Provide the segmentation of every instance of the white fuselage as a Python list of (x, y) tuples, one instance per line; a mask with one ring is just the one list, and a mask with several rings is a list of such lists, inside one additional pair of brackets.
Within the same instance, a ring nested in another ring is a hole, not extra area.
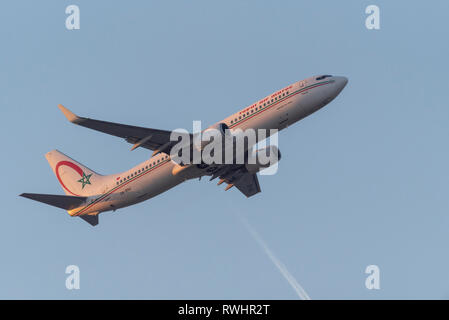
[[(233, 131), (238, 128), (244, 130), (251, 128), (256, 130), (261, 129), (276, 129), (281, 130), (318, 110), (334, 99), (341, 91), (348, 81), (345, 77), (322, 76), (320, 77), (312, 77), (292, 84), (264, 98), (219, 122), (224, 123)], [(118, 174), (102, 176), (97, 195), (88, 198), (87, 204), (79, 208), (68, 211), (71, 215), (75, 216), (118, 209), (149, 199), (185, 181), (186, 177), (182, 175), (174, 174), (174, 168), (179, 165), (170, 160), (169, 154), (160, 153), (155, 156), (127, 171)]]

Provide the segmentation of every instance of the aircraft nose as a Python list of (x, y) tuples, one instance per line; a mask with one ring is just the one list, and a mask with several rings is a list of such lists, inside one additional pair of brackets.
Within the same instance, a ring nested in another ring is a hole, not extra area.
[(337, 90), (337, 94), (340, 93), (347, 84), (349, 79), (343, 76), (336, 76), (335, 78), (334, 76), (335, 83)]

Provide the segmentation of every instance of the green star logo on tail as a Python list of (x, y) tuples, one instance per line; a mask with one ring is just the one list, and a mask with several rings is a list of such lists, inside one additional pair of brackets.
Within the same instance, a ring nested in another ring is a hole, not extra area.
[(82, 177), (78, 182), (82, 183), (82, 189), (84, 189), (85, 185), (89, 184), (90, 185), (91, 185), (90, 178), (92, 175), (93, 174), (86, 175), (84, 171), (83, 170)]

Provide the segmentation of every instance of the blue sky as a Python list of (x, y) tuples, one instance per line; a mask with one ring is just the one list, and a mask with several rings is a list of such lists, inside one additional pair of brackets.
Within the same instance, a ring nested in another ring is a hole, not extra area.
[[(16, 1), (3, 4), (0, 14), (1, 55), (0, 89), (3, 182), (0, 186), (2, 198), (0, 298), (104, 298), (147, 299), (248, 298), (294, 299), (298, 297), (239, 219), (245, 218), (313, 299), (449, 298), (447, 243), (449, 239), (448, 165), (449, 109), (447, 1), (418, 2), (400, 1), (220, 1), (134, 1), (130, 2), (88, 1)], [(63, 194), (43, 154), (56, 148), (102, 174), (120, 172), (150, 157), (148, 149), (129, 151), (131, 146), (123, 140), (69, 124), (56, 107), (60, 102), (82, 116), (161, 129), (191, 128), (193, 119), (208, 125), (295, 81), (322, 73), (348, 76), (349, 84), (337, 99), (323, 109), (280, 133), (279, 144), (283, 156), (277, 175), (260, 177), (262, 193), (248, 200), (234, 189), (226, 192), (208, 179), (189, 181), (153, 199), (116, 212), (102, 214), (99, 225), (93, 228), (80, 219), (70, 218), (64, 211), (18, 197), (23, 192)], [(65, 29), (65, 8), (72, 3), (81, 7), (81, 30), (69, 31)], [(371, 264), (379, 265), (381, 290), (366, 290), (364, 269)], [(365, 29), (365, 8), (372, 3), (380, 6), (380, 30)], [(81, 274), (80, 290), (65, 289), (66, 265), (79, 265)]]

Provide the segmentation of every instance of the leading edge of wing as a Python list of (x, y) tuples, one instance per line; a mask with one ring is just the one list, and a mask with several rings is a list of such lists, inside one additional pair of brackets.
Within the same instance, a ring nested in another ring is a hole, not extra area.
[(148, 128), (128, 125), (81, 117), (75, 114), (59, 103), (58, 107), (69, 121), (75, 124), (88, 128), (125, 139), (126, 141), (151, 150), (156, 150), (171, 141), (170, 140), (171, 131)]

